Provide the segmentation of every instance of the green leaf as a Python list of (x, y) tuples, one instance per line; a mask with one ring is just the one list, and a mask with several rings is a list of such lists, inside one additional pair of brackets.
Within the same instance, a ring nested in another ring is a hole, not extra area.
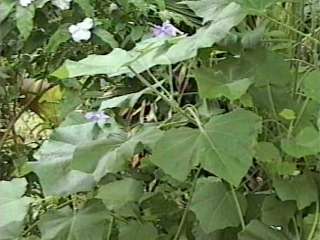
[(175, 200), (166, 198), (161, 192), (160, 192), (147, 196), (140, 200), (140, 207), (143, 211), (144, 216), (152, 218), (156, 216), (158, 218), (164, 220), (162, 221), (167, 221), (169, 216), (174, 217), (171, 215), (177, 215), (181, 210)]
[[(255, 82), (255, 87), (265, 87), (269, 85), (274, 86), (286, 86), (290, 83), (292, 79), (292, 75), (290, 71), (290, 66), (284, 59), (281, 55), (268, 50), (261, 48), (263, 49), (257, 49), (249, 50), (244, 54), (239, 67), (242, 68), (248, 72), (247, 74), (251, 75)], [(278, 74), (273, 74), (276, 72)]]
[(77, 211), (73, 211), (73, 210), (67, 207), (59, 210), (50, 210), (46, 213), (40, 218), (39, 228), (41, 233), (41, 239), (44, 240), (93, 240), (91, 239), (100, 240), (105, 240), (104, 236), (106, 231), (106, 223), (107, 213), (105, 208), (102, 202), (98, 200), (91, 200), (85, 207)]
[(257, 220), (252, 220), (246, 227), (243, 231), (238, 234), (239, 240), (288, 240), (284, 233), (281, 231), (274, 229), (269, 226), (264, 224)]
[(17, 3), (16, 10), (16, 21), (17, 27), (20, 33), (24, 39), (27, 39), (30, 35), (32, 31), (33, 27), (33, 20), (35, 13), (35, 8), (32, 4), (27, 7), (23, 7), (18, 4)]
[(86, 16), (91, 17), (95, 16), (94, 15), (94, 11), (95, 11), (93, 7), (90, 2), (90, 0), (75, 0), (75, 1), (81, 8), (84, 12)]
[(303, 88), (306, 95), (310, 98), (320, 103), (320, 79), (320, 71), (314, 71), (310, 73), (309, 73), (305, 79), (304, 78), (303, 84), (304, 88)]
[[(273, 179), (273, 185), (275, 189), (277, 194), (282, 201), (292, 200), (296, 201), (299, 210), (301, 210), (308, 206), (310, 206), (313, 202), (317, 201), (318, 195), (318, 191), (317, 186), (314, 180), (311, 175), (306, 174), (301, 175), (297, 176), (285, 180), (277, 178)], [(298, 186), (303, 186), (303, 193), (299, 187)]]
[(268, 142), (260, 142), (256, 145), (255, 152), (255, 156), (259, 161), (264, 162), (281, 161), (281, 156), (279, 151), (272, 143)]
[[(106, 55), (91, 55), (84, 59), (78, 62), (68, 60), (58, 69), (52, 75), (62, 79), (85, 75), (106, 74), (111, 77), (123, 74), (133, 74), (127, 67), (129, 64), (137, 73), (142, 72), (156, 65), (162, 65), (173, 64), (196, 56), (198, 49), (209, 47), (225, 38), (232, 27), (240, 23), (245, 16), (238, 4), (231, 3), (226, 5), (217, 14), (211, 23), (201, 28), (193, 36), (183, 36), (171, 39), (163, 39), (155, 38), (147, 39), (137, 44), (135, 48), (129, 51), (116, 48), (110, 53)], [(210, 7), (215, 7), (215, 4), (211, 4)]]
[(291, 120), (289, 121), (296, 119), (296, 115), (294, 111), (290, 109), (283, 109), (279, 114), (281, 117), (287, 120)]
[[(236, 227), (240, 225), (240, 219), (237, 211), (236, 204), (231, 192), (227, 188), (222, 182), (212, 177), (211, 178), (203, 179), (203, 178), (198, 180), (191, 204), (191, 209), (195, 214), (200, 223), (201, 228), (207, 233), (222, 229), (229, 227)], [(245, 199), (242, 195), (238, 195), (238, 199), (240, 203), (243, 213), (246, 209), (246, 203)]]
[(301, 130), (298, 134), (298, 135), (290, 139), (283, 139), (281, 142), (281, 146), (284, 151), (289, 155), (294, 157), (299, 158), (311, 155), (314, 155), (320, 152), (320, 132), (315, 129), (316, 128), (309, 126), (311, 127), (306, 127)]
[(294, 216), (296, 209), (295, 203), (292, 201), (287, 201), (283, 202), (279, 200), (274, 196), (269, 196), (264, 199), (262, 207), (262, 216), (261, 218), (262, 222), (268, 225), (276, 226), (284, 228), (287, 228), (290, 221), (293, 216), (294, 218)]
[[(146, 88), (142, 90), (137, 92), (127, 94), (115, 97), (105, 100), (101, 103), (100, 110), (110, 109), (115, 108), (131, 108), (135, 105), (142, 95), (147, 94), (152, 92), (153, 91), (149, 88)], [(158, 87), (159, 84), (154, 84), (153, 87)]]
[[(235, 110), (237, 111), (213, 117), (204, 127), (204, 133), (198, 130), (185, 128), (169, 130), (160, 138), (153, 151), (152, 162), (164, 170), (168, 174), (181, 181), (185, 180), (192, 167), (200, 163), (202, 167), (216, 175), (237, 186), (252, 164), (253, 148), (255, 144), (257, 135), (261, 126), (260, 118), (252, 112), (241, 110)], [(232, 151), (230, 151), (230, 146), (232, 146)]]
[(161, 136), (162, 132), (156, 128), (145, 126), (137, 130), (134, 129), (136, 132), (130, 136), (122, 135), (119, 134), (115, 136), (111, 135), (106, 138), (99, 139), (92, 141), (79, 144), (74, 151), (71, 167), (74, 170), (93, 174), (94, 177), (97, 182), (108, 173), (115, 173), (125, 169), (130, 159), (134, 155), (136, 147), (140, 144), (146, 147), (152, 148), (156, 140)]
[[(315, 215), (317, 214), (309, 214), (304, 218), (303, 219), (303, 232), (302, 230), (303, 235), (303, 239), (308, 239), (308, 237), (310, 233), (313, 226), (315, 220), (317, 216)], [(315, 232), (313, 236), (313, 239), (319, 239), (320, 235), (320, 222), (318, 218), (318, 222), (316, 224), (316, 228)]]
[(39, 161), (30, 163), (33, 170), (39, 177), (45, 195), (67, 195), (78, 192), (90, 190), (95, 184), (94, 178), (92, 175), (79, 171), (70, 169), (74, 152), (79, 144), (93, 140), (97, 136), (99, 129), (94, 123), (86, 123), (84, 124), (80, 124), (57, 128), (54, 132), (49, 140), (42, 145), (40, 149), (33, 156)]
[(255, 219), (260, 219), (261, 217), (261, 210), (263, 202), (267, 195), (268, 194), (257, 192), (251, 192), (246, 195), (247, 204), (247, 208), (245, 216), (245, 221), (248, 222)]
[[(254, 152), (254, 146), (256, 143), (256, 139), (261, 127), (261, 118), (252, 112), (243, 110), (234, 110), (236, 111), (214, 117), (204, 126), (207, 136), (204, 136), (203, 142), (206, 142), (207, 147), (200, 150), (203, 151), (199, 156), (203, 167), (207, 170), (224, 179), (230, 183), (237, 186), (240, 182), (242, 178), (247, 172), (252, 163), (252, 160)], [(232, 150), (230, 150), (230, 146), (232, 146)]]
[(256, 27), (254, 30), (245, 32), (241, 40), (241, 42), (244, 48), (253, 48), (257, 47), (263, 38), (264, 37), (265, 29), (265, 25), (263, 25)]
[(205, 68), (199, 68), (195, 71), (195, 75), (199, 90), (200, 97), (212, 99), (218, 98), (223, 96), (233, 101), (238, 99), (245, 94), (250, 86), (254, 82), (248, 78), (237, 80), (229, 79), (221, 72), (217, 72), (211, 69)]
[(264, 14), (262, 13), (266, 11), (266, 9), (274, 4), (280, 0), (236, 0), (236, 2), (240, 4), (242, 8), (246, 10), (249, 13), (247, 14), (257, 15)]
[(98, 192), (97, 198), (102, 199), (107, 208), (111, 210), (116, 210), (128, 203), (138, 201), (143, 194), (144, 189), (143, 188), (143, 183), (134, 179), (130, 178), (125, 178), (125, 179), (112, 182), (108, 184), (101, 186)]
[(69, 40), (71, 36), (67, 28), (69, 24), (62, 24), (51, 37), (47, 46), (47, 51), (50, 53), (52, 53), (56, 51), (61, 44)]
[(157, 239), (158, 235), (157, 233), (157, 229), (150, 223), (140, 223), (136, 221), (131, 221), (127, 224), (121, 224), (119, 230), (119, 240), (130, 240), (134, 239), (145, 240), (151, 240)]
[(156, 144), (152, 156), (151, 161), (165, 171), (165, 173), (170, 175), (175, 178), (183, 182), (187, 177), (193, 166), (199, 164), (199, 160), (197, 157), (197, 152), (199, 147), (200, 137), (200, 133), (198, 130), (182, 127), (184, 128), (174, 129), (166, 131)]
[(15, 4), (15, 1), (11, 0), (2, 0), (2, 2), (0, 4), (0, 24), (4, 19), (8, 18), (7, 17), (11, 12), (11, 11), (13, 8)]
[(230, 240), (237, 239), (237, 229), (235, 228), (227, 228), (223, 230), (218, 230), (214, 232), (208, 234), (203, 231), (198, 225), (197, 227), (193, 229), (193, 235), (195, 236), (195, 240)]
[(184, 1), (179, 3), (184, 4), (185, 4), (191, 9), (195, 12), (196, 15), (203, 18), (203, 22), (204, 24), (210, 21), (215, 20), (216, 16), (231, 2), (228, 0), (203, 0), (199, 1)]
[[(121, 49), (115, 48), (110, 54), (106, 55), (90, 55), (86, 58), (78, 62), (67, 60), (63, 65), (52, 74), (61, 79), (69, 78), (86, 75), (105, 74), (112, 76), (117, 74), (120, 70), (120, 68), (132, 60), (131, 56), (129, 55), (127, 51)], [(128, 72), (127, 68), (125, 72)]]
[(27, 197), (22, 197), (26, 190), (27, 183), (25, 179), (19, 179), (14, 179), (10, 181), (0, 181), (0, 211), (1, 215), (0, 220), (0, 239), (2, 240), (15, 239), (19, 236), (23, 229), (23, 223), (26, 216), (28, 212), (29, 204), (31, 203), (31, 199)]
[(47, 2), (51, 1), (49, 0), (36, 0), (34, 3), (37, 9), (38, 8), (43, 8)]
[(93, 31), (93, 33), (101, 39), (101, 40), (109, 45), (113, 48), (117, 48), (119, 46), (118, 42), (117, 42), (112, 34), (106, 30), (102, 28), (96, 27)]
[[(112, 152), (116, 150), (120, 146), (123, 141), (122, 139), (114, 138), (108, 138), (106, 139), (100, 139), (84, 143), (77, 146), (74, 152), (72, 161), (71, 166), (72, 169), (77, 170), (88, 173), (93, 173), (97, 167), (100, 161), (108, 161), (108, 168), (107, 172), (116, 172), (121, 170), (126, 162), (126, 159), (121, 159), (121, 156), (118, 156), (118, 154), (112, 154)], [(87, 160), (90, 159), (90, 161)]]

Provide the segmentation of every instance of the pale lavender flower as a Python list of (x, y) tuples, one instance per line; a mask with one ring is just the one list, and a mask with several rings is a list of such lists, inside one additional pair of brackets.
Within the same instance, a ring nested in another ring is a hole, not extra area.
[(85, 117), (88, 121), (93, 122), (100, 124), (104, 124), (111, 118), (103, 112), (89, 112), (85, 114)]
[(174, 26), (168, 21), (165, 22), (161, 25), (163, 26), (156, 25), (153, 29), (153, 36), (156, 37), (160, 38), (169, 37), (174, 37), (178, 35), (179, 34), (183, 34), (183, 32), (178, 29)]

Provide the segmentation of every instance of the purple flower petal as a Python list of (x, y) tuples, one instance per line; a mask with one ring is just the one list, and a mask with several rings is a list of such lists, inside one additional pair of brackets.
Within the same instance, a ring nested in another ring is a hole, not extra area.
[(104, 124), (111, 118), (103, 112), (89, 112), (85, 114), (85, 117), (88, 121), (93, 122), (100, 124)]
[(183, 34), (183, 32), (178, 29), (167, 21), (162, 24), (162, 26), (160, 26), (156, 25), (153, 29), (153, 36), (156, 37), (160, 38), (169, 37), (174, 37), (178, 35), (176, 34)]

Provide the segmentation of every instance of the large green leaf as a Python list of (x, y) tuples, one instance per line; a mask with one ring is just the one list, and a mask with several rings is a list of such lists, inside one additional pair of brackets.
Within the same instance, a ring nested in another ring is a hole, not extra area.
[(111, 210), (115, 210), (118, 209), (126, 204), (131, 202), (138, 201), (141, 196), (142, 196), (143, 192), (143, 183), (134, 179), (130, 178), (125, 178), (125, 179), (117, 181), (101, 186), (98, 192), (97, 198), (102, 199), (107, 208)]
[(239, 240), (288, 240), (288, 239), (283, 232), (272, 228), (269, 226), (262, 223), (257, 220), (252, 220), (246, 227), (243, 231), (238, 234)]
[(135, 239), (144, 240), (154, 240), (158, 238), (157, 229), (150, 223), (140, 223), (136, 221), (131, 221), (127, 224), (121, 224), (119, 230), (119, 240), (131, 240)]
[(304, 91), (307, 96), (316, 101), (320, 103), (320, 71), (315, 71), (308, 74), (308, 75), (303, 82), (304, 86)]
[(153, 154), (152, 161), (166, 172), (175, 178), (182, 181), (186, 178), (192, 167), (200, 163), (202, 167), (220, 177), (235, 185), (239, 184), (243, 176), (245, 175), (252, 163), (253, 150), (256, 140), (257, 135), (261, 126), (260, 119), (258, 116), (251, 112), (243, 110), (235, 110), (237, 111), (213, 117), (204, 127), (204, 133), (199, 130), (186, 128), (169, 130), (162, 136), (156, 145)]
[(126, 135), (115, 135), (117, 136), (110, 135), (109, 137), (79, 144), (74, 151), (71, 167), (72, 169), (93, 174), (96, 181), (98, 181), (108, 173), (115, 173), (126, 168), (128, 162), (135, 152), (137, 146), (141, 144), (144, 146), (152, 148), (156, 140), (161, 136), (162, 132), (156, 128), (147, 126), (137, 130), (137, 132)]
[(288, 139), (283, 139), (281, 143), (282, 148), (287, 154), (297, 158), (306, 157), (304, 156), (314, 155), (320, 152), (320, 132), (313, 127), (309, 126), (302, 129), (295, 137)]
[(71, 165), (74, 152), (77, 146), (94, 139), (99, 131), (98, 127), (92, 123), (87, 123), (81, 124), (57, 128), (49, 140), (43, 144), (34, 157), (39, 161), (30, 164), (32, 168), (39, 177), (45, 195), (66, 195), (82, 191), (88, 191), (94, 186), (95, 182), (93, 176), (87, 173), (71, 169)]
[(108, 218), (106, 210), (102, 202), (98, 200), (91, 200), (83, 209), (77, 210), (73, 210), (67, 207), (59, 210), (51, 210), (44, 214), (40, 219), (39, 227), (41, 234), (41, 239), (44, 240), (103, 240), (106, 230), (106, 219)]
[[(142, 72), (156, 65), (163, 65), (176, 63), (196, 56), (198, 49), (209, 47), (225, 38), (231, 28), (240, 23), (245, 16), (238, 4), (234, 3), (227, 4), (217, 13), (209, 24), (201, 28), (192, 36), (186, 36), (170, 39), (163, 39), (155, 38), (147, 39), (137, 44), (135, 48), (129, 51), (116, 48), (110, 54), (104, 55), (91, 55), (84, 59), (78, 62), (67, 60), (58, 70), (52, 74), (60, 79), (85, 75), (106, 74), (110, 76), (114, 76), (131, 73), (127, 66), (129, 65), (137, 72)], [(211, 4), (209, 8), (216, 8), (216, 4)]]
[(23, 7), (18, 4), (17, 3), (16, 10), (16, 15), (17, 27), (23, 38), (26, 39), (29, 37), (32, 31), (33, 27), (33, 20), (35, 13), (35, 8), (33, 4), (32, 4), (27, 7)]
[(271, 195), (271, 196), (266, 197), (263, 202), (262, 209), (262, 216), (261, 218), (262, 222), (268, 225), (276, 226), (284, 228), (287, 228), (290, 221), (294, 216), (296, 209), (295, 203), (292, 201), (287, 201), (283, 202), (277, 199), (275, 196)]
[(200, 137), (201, 136), (199, 131), (194, 129), (182, 127), (184, 128), (174, 129), (165, 132), (156, 144), (152, 156), (151, 161), (162, 169), (168, 174), (177, 179), (181, 181), (185, 180), (193, 166), (199, 164), (199, 160), (197, 157), (197, 152), (199, 147)]
[(284, 57), (279, 54), (273, 52), (265, 49), (255, 49), (245, 52), (241, 61), (240, 69), (243, 68), (242, 72), (248, 71), (249, 76), (252, 76), (255, 82), (255, 87), (265, 87), (269, 85), (274, 86), (287, 86), (292, 79), (292, 75), (290, 71), (290, 65), (284, 61)]
[(31, 203), (31, 199), (27, 197), (22, 197), (26, 190), (27, 183), (25, 179), (14, 179), (10, 181), (0, 181), (0, 234), (0, 239), (3, 240), (14, 239), (18, 237), (23, 229), (23, 222), (28, 212), (28, 208), (30, 203)]
[(198, 150), (203, 151), (200, 155), (202, 166), (209, 171), (235, 185), (239, 184), (242, 178), (247, 172), (252, 163), (252, 159), (254, 151), (254, 146), (256, 143), (256, 139), (261, 127), (261, 118), (252, 112), (243, 110), (237, 110), (232, 112), (214, 117), (205, 125), (206, 136), (204, 136), (203, 140), (208, 146)]
[(74, 152), (72, 161), (71, 166), (72, 169), (77, 170), (88, 173), (93, 173), (96, 169), (97, 165), (102, 161), (108, 161), (108, 168), (104, 174), (108, 172), (115, 172), (121, 170), (126, 162), (127, 159), (121, 158), (120, 154), (115, 152), (121, 145), (124, 140), (118, 137), (114, 137), (116, 138), (111, 138), (94, 140), (89, 142), (86, 142), (77, 146)]
[(15, 1), (13, 0), (3, 0), (2, 2), (1, 0), (0, 7), (0, 23), (9, 15), (15, 4)]
[[(318, 191), (317, 186), (312, 176), (307, 174), (296, 176), (285, 180), (277, 178), (273, 180), (273, 184), (277, 194), (282, 201), (292, 200), (296, 201), (299, 210), (300, 210), (310, 205), (317, 200), (318, 196)], [(303, 186), (303, 194), (301, 191), (300, 186)]]
[(215, 70), (206, 68), (199, 68), (195, 71), (195, 75), (199, 90), (199, 93), (201, 97), (212, 99), (224, 96), (233, 101), (239, 98), (245, 94), (250, 86), (253, 82), (251, 79), (247, 78), (237, 80), (231, 79), (227, 76), (220, 72), (216, 72)]
[[(227, 188), (222, 182), (214, 178), (209, 178), (205, 179), (199, 179), (197, 183), (195, 192), (192, 199), (191, 205), (191, 209), (195, 214), (200, 223), (201, 228), (207, 233), (222, 229), (229, 227), (236, 227), (240, 225), (240, 219), (237, 211), (236, 204), (231, 192)], [(238, 199), (240, 203), (243, 212), (245, 212), (246, 207), (246, 203), (245, 199), (242, 195), (238, 195)]]

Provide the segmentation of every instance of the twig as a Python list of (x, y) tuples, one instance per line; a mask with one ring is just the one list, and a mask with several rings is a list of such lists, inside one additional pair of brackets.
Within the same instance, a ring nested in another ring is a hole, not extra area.
[[(9, 135), (11, 130), (14, 126), (15, 124), (23, 114), (23, 113), (27, 111), (32, 104), (36, 101), (41, 98), (44, 93), (49, 90), (52, 86), (49, 86), (49, 87), (40, 92), (36, 97), (32, 98), (30, 98), (20, 111), (19, 113), (15, 115), (11, 121), (9, 123), (6, 130), (0, 140), (0, 149), (2, 148), (5, 142), (5, 141)], [(40, 84), (38, 89), (40, 90), (42, 88), (42, 84)]]

